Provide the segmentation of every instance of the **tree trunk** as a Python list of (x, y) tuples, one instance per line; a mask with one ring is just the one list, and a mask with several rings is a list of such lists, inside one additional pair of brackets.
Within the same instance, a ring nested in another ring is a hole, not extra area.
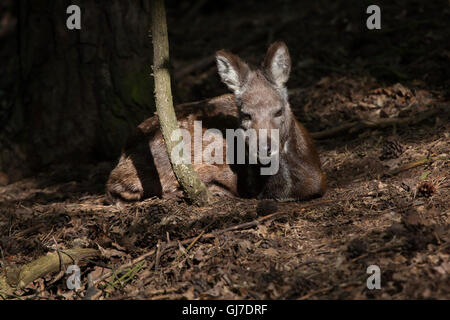
[(172, 151), (173, 147), (179, 143), (184, 143), (177, 141), (172, 141), (171, 137), (173, 132), (178, 129), (178, 125), (173, 105), (169, 68), (169, 48), (164, 0), (152, 0), (152, 5), (151, 9), (152, 17), (152, 33), (154, 53), (153, 65), (153, 69), (155, 84), (155, 93), (157, 113), (169, 158), (175, 175), (179, 183), (182, 187), (187, 197), (194, 203), (198, 205), (203, 205), (208, 203), (211, 196), (208, 190), (197, 174), (193, 169), (192, 164), (174, 163), (171, 158)]
[[(117, 157), (130, 131), (143, 120), (152, 115), (154, 109), (153, 88), (150, 69), (152, 48), (148, 36), (150, 24), (149, 1), (93, 0), (36, 0), (6, 1), (0, 6), (0, 18), (7, 13), (13, 17), (10, 30), (0, 29), (0, 57), (2, 61), (0, 83), (0, 171), (6, 171), (12, 181), (52, 163), (77, 163), (88, 160), (100, 161)], [(66, 26), (67, 15), (66, 10), (71, 3), (81, 7), (81, 30), (68, 30)]]

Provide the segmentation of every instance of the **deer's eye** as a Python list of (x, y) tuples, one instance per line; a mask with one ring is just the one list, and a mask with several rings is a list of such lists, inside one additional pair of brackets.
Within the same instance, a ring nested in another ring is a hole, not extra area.
[(250, 114), (246, 113), (242, 113), (242, 120), (247, 121), (251, 120), (252, 118)]
[(282, 116), (283, 112), (283, 109), (279, 109), (275, 114), (274, 117), (278, 117)]

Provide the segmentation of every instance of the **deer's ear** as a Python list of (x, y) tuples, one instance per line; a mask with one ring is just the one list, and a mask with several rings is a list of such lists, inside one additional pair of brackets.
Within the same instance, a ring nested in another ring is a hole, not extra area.
[(231, 91), (232, 91), (236, 94), (240, 94), (247, 80), (250, 70), (247, 64), (235, 55), (225, 50), (221, 50), (216, 53), (216, 60), (219, 74), (223, 83), (225, 83)]
[(264, 71), (268, 79), (278, 87), (283, 87), (287, 81), (289, 77), (291, 66), (291, 61), (289, 52), (287, 47), (284, 42), (275, 42), (269, 47), (264, 60), (263, 65)]

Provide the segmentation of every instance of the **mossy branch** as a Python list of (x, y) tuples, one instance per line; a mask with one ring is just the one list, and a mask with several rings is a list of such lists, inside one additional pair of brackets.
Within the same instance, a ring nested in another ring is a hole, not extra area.
[(204, 205), (210, 202), (211, 196), (209, 191), (194, 170), (191, 164), (182, 163), (178, 164), (172, 162), (171, 156), (173, 148), (179, 143), (184, 143), (181, 141), (172, 141), (171, 138), (174, 131), (178, 129), (178, 125), (173, 105), (169, 67), (169, 47), (164, 0), (153, 0), (151, 8), (152, 22), (151, 30), (152, 32), (154, 56), (153, 63), (153, 70), (155, 85), (155, 97), (157, 114), (172, 168), (177, 179), (189, 200), (198, 205)]
[(30, 283), (48, 274), (55, 272), (60, 271), (63, 266), (71, 264), (77, 264), (82, 260), (101, 255), (98, 250), (90, 248), (77, 248), (56, 252), (50, 253), (36, 260), (17, 269), (6, 269), (5, 273), (0, 275), (0, 297), (12, 296), (15, 290), (22, 289), (26, 287)]

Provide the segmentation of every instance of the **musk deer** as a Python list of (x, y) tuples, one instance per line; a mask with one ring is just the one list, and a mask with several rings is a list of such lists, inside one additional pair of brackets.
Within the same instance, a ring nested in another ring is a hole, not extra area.
[[(320, 160), (312, 140), (306, 129), (295, 119), (289, 104), (286, 86), (291, 67), (291, 60), (287, 46), (282, 42), (276, 42), (270, 46), (260, 69), (253, 70), (237, 56), (223, 49), (216, 53), (216, 62), (221, 80), (233, 93), (198, 102), (179, 105), (175, 108), (180, 128), (193, 133), (196, 121), (202, 121), (202, 133), (211, 128), (217, 129), (214, 137), (204, 138), (201, 143), (204, 149), (213, 141), (222, 140), (224, 160), (229, 146), (223, 136), (227, 129), (240, 129), (247, 145), (250, 139), (244, 134), (252, 130), (265, 130), (278, 133), (277, 145), (267, 144), (258, 149), (258, 162), (253, 164), (214, 163), (209, 155), (203, 155), (203, 161), (193, 163), (194, 169), (213, 194), (234, 196), (301, 200), (321, 196), (325, 191), (325, 176), (321, 168)], [(169, 197), (182, 195), (180, 187), (173, 173), (156, 115), (140, 123), (135, 133), (129, 139), (116, 167), (111, 172), (106, 188), (107, 197), (113, 201), (134, 201), (153, 196)], [(276, 171), (268, 175), (262, 175), (260, 169), (265, 166), (259, 161), (262, 150), (269, 156), (276, 155), (279, 165)], [(246, 152), (247, 160), (251, 152)]]

